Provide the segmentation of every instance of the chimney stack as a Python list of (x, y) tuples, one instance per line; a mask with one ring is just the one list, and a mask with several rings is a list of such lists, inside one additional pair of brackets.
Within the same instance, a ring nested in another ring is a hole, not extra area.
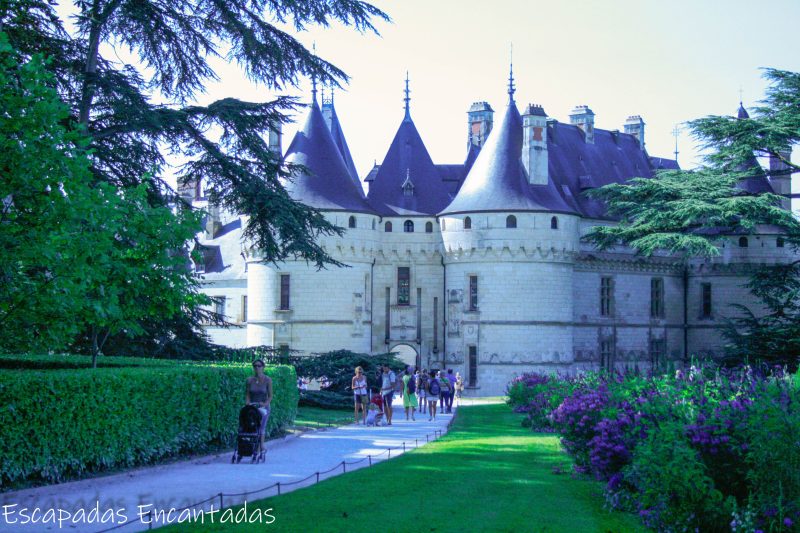
[(645, 149), (645, 124), (641, 116), (637, 115), (633, 115), (628, 117), (624, 125), (624, 133), (635, 136), (640, 144), (640, 148)]
[(207, 206), (207, 210), (208, 214), (206, 220), (206, 235), (207, 239), (214, 239), (219, 233), (222, 227), (219, 207), (209, 202)]
[(473, 145), (479, 147), (483, 146), (493, 126), (493, 110), (487, 102), (482, 101), (473, 103), (468, 111), (468, 146)]
[(589, 107), (585, 105), (576, 106), (569, 115), (571, 124), (578, 126), (584, 133), (585, 142), (588, 143), (594, 144), (594, 119), (595, 115)]
[(546, 185), (549, 179), (549, 165), (547, 141), (547, 114), (541, 105), (529, 104), (525, 110), (523, 117), (523, 147), (521, 156), (522, 162), (528, 176), (529, 184)]

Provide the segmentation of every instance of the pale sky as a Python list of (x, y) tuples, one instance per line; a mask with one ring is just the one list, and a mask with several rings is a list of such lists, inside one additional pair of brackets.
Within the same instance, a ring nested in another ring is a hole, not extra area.
[[(646, 124), (646, 147), (650, 155), (674, 158), (674, 127), (685, 121), (707, 115), (736, 114), (740, 96), (747, 108), (763, 97), (765, 85), (759, 68), (768, 66), (800, 72), (796, 25), (800, 17), (800, 3), (796, 0), (678, 0), (536, 1), (514, 0), (376, 0), (372, 2), (393, 17), (391, 23), (376, 23), (381, 35), (359, 34), (350, 28), (314, 29), (298, 36), (308, 46), (315, 41), (319, 55), (339, 66), (352, 77), (348, 85), (335, 93), (336, 108), (359, 174), (363, 179), (375, 160), (380, 164), (403, 117), (403, 89), (406, 70), (411, 78), (411, 115), (435, 163), (460, 163), (465, 158), (467, 137), (466, 112), (472, 102), (486, 99), (499, 115), (506, 105), (509, 51), (512, 42), (517, 101), (521, 112), (527, 103), (542, 104), (548, 115), (565, 123), (573, 106), (586, 104), (596, 113), (595, 126), (604, 129), (621, 129), (628, 115), (641, 114)], [(272, 95), (263, 88), (255, 87), (243, 77), (236, 66), (215, 62), (222, 81), (209, 85), (201, 103), (224, 97), (263, 101)], [(687, 169), (701, 162), (694, 141), (685, 130), (678, 137), (680, 165)], [(284, 92), (310, 99), (310, 83), (307, 79), (297, 88), (289, 88)], [(297, 126), (285, 127), (284, 149), (288, 146)], [(794, 160), (800, 160), (796, 146)]]

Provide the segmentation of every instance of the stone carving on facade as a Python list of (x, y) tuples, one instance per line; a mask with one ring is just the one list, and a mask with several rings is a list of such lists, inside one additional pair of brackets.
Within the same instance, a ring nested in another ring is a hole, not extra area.
[(459, 336), (461, 333), (462, 311), (461, 303), (463, 299), (463, 289), (452, 289), (448, 291), (448, 308), (447, 331), (449, 336)]
[(417, 322), (416, 313), (416, 306), (404, 305), (394, 305), (390, 307), (390, 326), (391, 338), (397, 340), (411, 340), (416, 339)]
[(291, 339), (291, 324), (284, 322), (276, 324), (274, 331), (275, 331), (275, 338), (276, 344), (283, 342), (288, 343)]
[(364, 295), (360, 292), (353, 292), (353, 305), (352, 326), (351, 335), (356, 336), (364, 336), (364, 317), (365, 313), (364, 302)]

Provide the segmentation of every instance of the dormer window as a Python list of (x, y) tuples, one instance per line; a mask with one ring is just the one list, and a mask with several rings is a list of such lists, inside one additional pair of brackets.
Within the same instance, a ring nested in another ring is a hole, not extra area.
[(740, 247), (744, 248), (749, 246), (749, 242), (747, 237), (740, 237), (738, 242)]
[(414, 185), (410, 178), (410, 169), (407, 169), (407, 175), (405, 180), (402, 185), (403, 195), (406, 196), (413, 196), (414, 192)]
[(506, 228), (516, 228), (517, 226), (517, 220), (515, 216), (513, 215), (508, 215), (506, 221)]
[(356, 228), (356, 219), (354, 216), (350, 216), (349, 218), (348, 225), (349, 228)]
[(413, 233), (414, 231), (414, 225), (413, 221), (407, 219), (404, 223), (404, 232), (409, 233)]
[(469, 217), (465, 217), (464, 222), (464, 229), (467, 230), (471, 230), (471, 218)]

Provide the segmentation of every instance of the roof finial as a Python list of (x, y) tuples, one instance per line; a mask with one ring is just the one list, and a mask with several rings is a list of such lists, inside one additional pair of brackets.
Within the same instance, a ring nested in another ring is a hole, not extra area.
[(515, 91), (513, 75), (513, 43), (511, 43), (510, 54), (510, 62), (509, 85), (508, 89), (509, 99), (509, 103), (514, 103), (514, 93)]
[(407, 70), (406, 74), (405, 85), (405, 89), (404, 91), (405, 95), (404, 99), (405, 105), (405, 118), (410, 118), (410, 109), (409, 104), (410, 100), (409, 79), (409, 75)]
[(743, 102), (743, 90), (741, 84), (739, 89), (740, 99), (740, 107), (743, 107), (742, 100)]
[[(317, 96), (316, 75), (315, 71), (312, 75), (312, 102), (315, 103), (317, 102)], [(312, 44), (313, 54), (316, 60), (316, 46), (315, 41)]]
[(678, 152), (678, 142), (679, 130), (680, 132), (678, 125), (676, 124), (672, 132), (675, 138), (675, 150), (674, 152), (675, 158), (676, 163), (678, 159), (679, 150)]
[(335, 86), (332, 84), (331, 83), (330, 90), (331, 90), (330, 95), (330, 103), (333, 104), (334, 102), (334, 98)]

